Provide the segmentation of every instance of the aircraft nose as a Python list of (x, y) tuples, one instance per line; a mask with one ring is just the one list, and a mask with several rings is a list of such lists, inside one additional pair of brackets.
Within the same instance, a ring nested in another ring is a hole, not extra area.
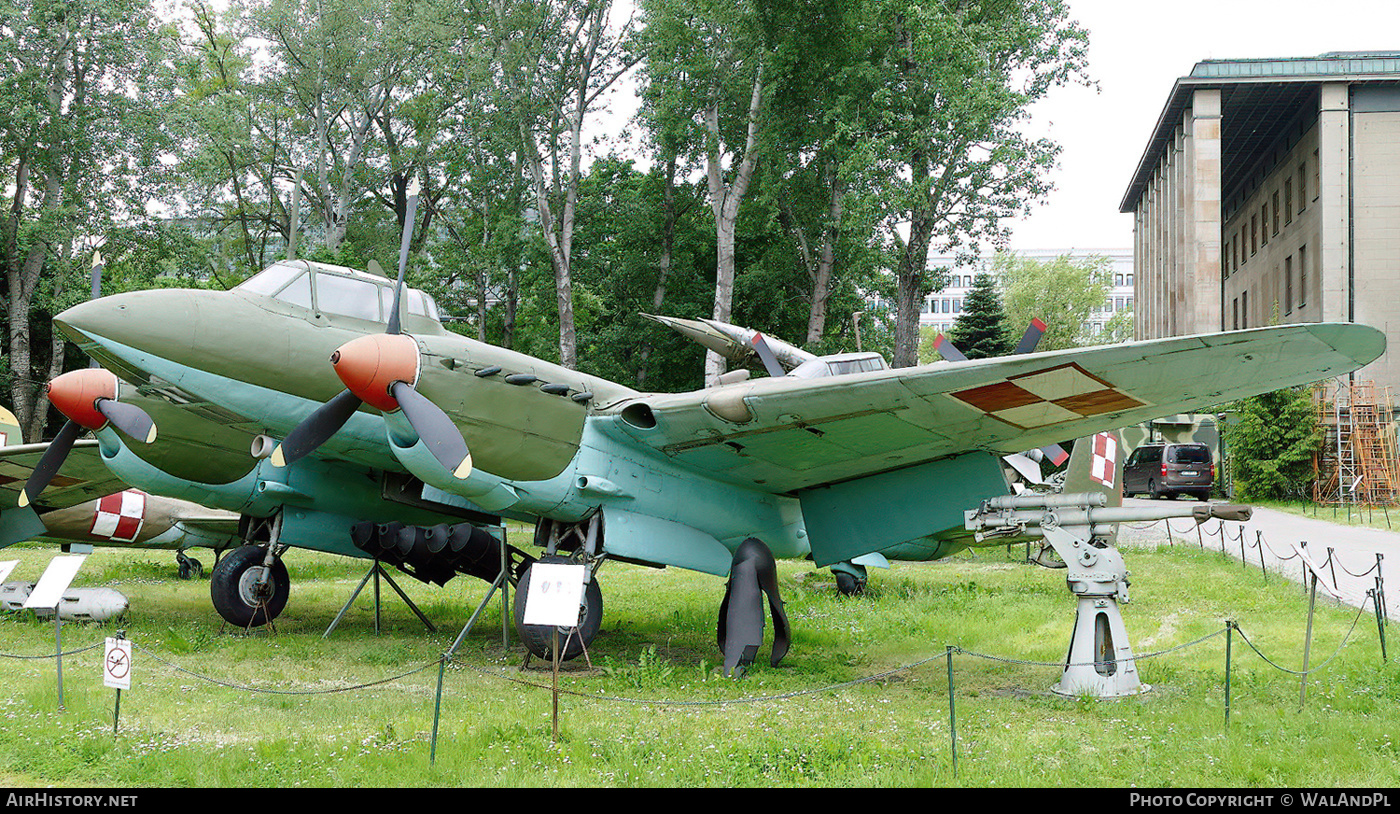
[(154, 344), (167, 343), (174, 339), (190, 340), (201, 322), (197, 291), (167, 289), (123, 293), (85, 302), (67, 309), (54, 318), (54, 323), (67, 337), (89, 353), (115, 343), (132, 348), (147, 349)]

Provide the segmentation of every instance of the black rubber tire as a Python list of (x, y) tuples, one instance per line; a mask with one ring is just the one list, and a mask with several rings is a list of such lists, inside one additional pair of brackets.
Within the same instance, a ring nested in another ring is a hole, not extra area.
[(839, 593), (844, 596), (855, 596), (864, 594), (866, 588), (867, 580), (842, 571), (833, 571), (835, 576)]
[(271, 569), (272, 593), (263, 607), (259, 605), (249, 596), (247, 583), (257, 578), (255, 573), (249, 574), (250, 570), (262, 567), (267, 551), (261, 546), (247, 545), (230, 552), (217, 563), (211, 574), (211, 597), (216, 610), (222, 618), (230, 624), (244, 628), (260, 626), (270, 622), (278, 617), (286, 605), (290, 590), (290, 577), (280, 557), (275, 559)]
[(1156, 489), (1155, 482), (1149, 479), (1147, 486), (1149, 499), (1158, 500), (1163, 499), (1163, 494)]
[(197, 559), (187, 556), (184, 560), (178, 563), (177, 572), (178, 578), (182, 580), (196, 580), (202, 578), (204, 573), (204, 569), (202, 563)]
[[(601, 626), (603, 607), (602, 595), (597, 578), (587, 580), (580, 608), (580, 619), (578, 634), (570, 636), (566, 630), (560, 629), (559, 636), (562, 643), (561, 660), (566, 661), (578, 657), (593, 640)], [(514, 623), (517, 634), (530, 652), (536, 656), (548, 660), (553, 660), (553, 627), (545, 625), (525, 625), (523, 621), (529, 591), (530, 571), (528, 567), (517, 582), (513, 606)], [(570, 563), (568, 558), (557, 556), (545, 556), (536, 562), (553, 563)]]

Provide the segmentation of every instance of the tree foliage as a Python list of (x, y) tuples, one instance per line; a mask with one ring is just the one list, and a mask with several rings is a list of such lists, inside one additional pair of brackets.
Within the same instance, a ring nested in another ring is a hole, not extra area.
[(974, 285), (963, 303), (962, 311), (949, 333), (949, 340), (969, 359), (991, 358), (1010, 354), (1015, 345), (1008, 330), (1007, 321), (993, 277), (982, 272), (974, 277)]
[[(968, 256), (1004, 235), (1004, 222), (1041, 193), (1056, 146), (1019, 133), (1028, 107), (1051, 87), (1082, 77), (1084, 34), (1068, 17), (1063, 0), (913, 3), (908, 0), (641, 0), (632, 18), (610, 0), (230, 0), (191, 0), (170, 23), (158, 23), (149, 0), (0, 0), (0, 170), (6, 178), (0, 265), (8, 289), (5, 357), (17, 412), (36, 439), (46, 419), (37, 392), (43, 381), (83, 361), (49, 330), (49, 317), (86, 294), (87, 260), (94, 245), (108, 246), (108, 289), (181, 284), (227, 288), (295, 249), (298, 256), (359, 267), (394, 265), (411, 181), (422, 188), (409, 265), (409, 281), (435, 295), (454, 330), (641, 387), (686, 390), (704, 382), (701, 348), (637, 315), (644, 311), (745, 323), (823, 354), (861, 348), (912, 361), (909, 325), (940, 274), (925, 267), (930, 249)], [(608, 92), (634, 69), (641, 96), (639, 151), (595, 118), (618, 100)]]
[(1236, 402), (1229, 409), (1235, 418), (1225, 426), (1224, 437), (1237, 497), (1243, 500), (1268, 499), (1295, 499), (1304, 492), (1313, 475), (1313, 457), (1322, 439), (1309, 389), (1291, 387)]
[(1106, 304), (1111, 285), (1110, 262), (1105, 258), (1097, 255), (1077, 261), (1066, 253), (1046, 262), (1006, 252), (996, 254), (992, 264), (1004, 290), (1004, 303), (1009, 323), (1013, 325), (1025, 325), (1035, 318), (1041, 318), (1048, 327), (1037, 348), (1042, 351), (1078, 347), (1088, 344), (1087, 326), (1091, 311)]

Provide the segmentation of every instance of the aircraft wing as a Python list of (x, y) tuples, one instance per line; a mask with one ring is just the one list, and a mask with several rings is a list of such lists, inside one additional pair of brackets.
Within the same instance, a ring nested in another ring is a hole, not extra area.
[[(80, 439), (74, 443), (73, 448), (37, 504), (41, 511), (64, 508), (93, 500), (127, 488), (127, 484), (116, 478), (100, 459), (97, 441), (93, 439)], [(48, 448), (47, 442), (0, 448), (0, 510), (8, 510), (17, 505), (18, 495), (39, 460)]]
[(650, 395), (610, 406), (621, 428), (636, 440), (692, 470), (771, 493), (789, 493), (862, 478), (979, 450), (1004, 454), (1130, 425), (1168, 414), (1196, 411), (1246, 396), (1319, 380), (1356, 369), (1384, 352), (1384, 334), (1370, 327), (1352, 324), (1311, 324), (1265, 328), (810, 379), (766, 378), (684, 394)]

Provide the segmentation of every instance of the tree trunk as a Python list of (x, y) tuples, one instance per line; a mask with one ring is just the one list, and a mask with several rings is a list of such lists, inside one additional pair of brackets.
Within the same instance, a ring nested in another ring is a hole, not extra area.
[[(674, 198), (674, 183), (677, 161), (674, 150), (666, 158), (666, 165), (663, 192), (663, 220), (661, 254), (659, 260), (658, 281), (653, 295), (651, 313), (661, 314), (665, 298), (668, 276), (672, 266), (677, 215)], [(640, 349), (639, 355), (640, 359), (636, 377), (637, 388), (644, 388), (652, 345), (644, 342)]]
[[(736, 269), (734, 240), (739, 209), (756, 169), (758, 157), (757, 141), (763, 104), (764, 78), (761, 65), (755, 73), (747, 119), (746, 139), (742, 157), (737, 163), (730, 184), (724, 184), (720, 150), (718, 99), (711, 100), (705, 111), (705, 120), (710, 140), (707, 173), (712, 208), (715, 216), (717, 260), (715, 297), (713, 315), (714, 320), (728, 322), (731, 318), (733, 289)], [(725, 369), (725, 358), (708, 349), (705, 358), (705, 386), (712, 386)]]

